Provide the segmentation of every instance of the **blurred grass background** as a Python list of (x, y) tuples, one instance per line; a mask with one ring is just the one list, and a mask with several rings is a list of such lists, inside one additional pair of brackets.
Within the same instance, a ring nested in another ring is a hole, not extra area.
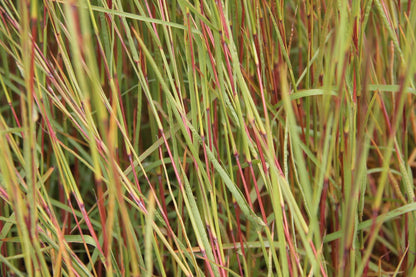
[(343, 1), (291, 0), (209, 1), (167, 0), (1, 0), (0, 9), (0, 276), (373, 276), (415, 276), (416, 230), (415, 178), (416, 158), (415, 78), (416, 74), (416, 1), (358, 0)]

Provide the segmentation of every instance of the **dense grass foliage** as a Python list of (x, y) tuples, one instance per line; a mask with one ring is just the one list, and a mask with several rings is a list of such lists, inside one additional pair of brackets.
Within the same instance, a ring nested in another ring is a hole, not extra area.
[(189, 276), (416, 276), (416, 200), (415, 196), (416, 144), (415, 80), (416, 76), (416, 1), (361, 0), (337, 1), (311, 0), (232, 0), (228, 1), (150, 0), (1, 0), (0, 9), (0, 276)]

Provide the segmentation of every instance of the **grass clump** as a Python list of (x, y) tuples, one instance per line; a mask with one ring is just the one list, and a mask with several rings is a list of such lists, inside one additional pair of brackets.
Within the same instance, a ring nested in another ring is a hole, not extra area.
[(415, 276), (416, 230), (415, 182), (413, 176), (416, 167), (415, 58), (416, 2), (375, 0), (329, 1), (277, 1), (97, 0), (75, 1), (5, 0), (0, 2), (0, 269), (1, 276), (153, 276), (386, 276)]

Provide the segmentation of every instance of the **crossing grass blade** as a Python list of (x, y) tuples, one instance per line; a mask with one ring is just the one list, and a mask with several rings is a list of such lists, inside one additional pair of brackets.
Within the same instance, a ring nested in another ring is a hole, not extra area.
[(415, 235), (415, 200), (416, 144), (415, 86), (416, 62), (413, 51), (416, 45), (416, 2), (375, 0), (327, 1), (284, 1), (92, 0), (4, 1), (0, 2), (0, 276), (39, 276), (333, 276), (414, 275), (416, 244)]

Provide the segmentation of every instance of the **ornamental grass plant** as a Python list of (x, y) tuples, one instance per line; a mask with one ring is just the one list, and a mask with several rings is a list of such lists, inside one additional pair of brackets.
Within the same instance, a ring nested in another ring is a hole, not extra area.
[(416, 1), (362, 0), (336, 1), (314, 0), (206, 0), (0, 0), (0, 276), (412, 276), (416, 276), (416, 205), (415, 188), (416, 158)]

